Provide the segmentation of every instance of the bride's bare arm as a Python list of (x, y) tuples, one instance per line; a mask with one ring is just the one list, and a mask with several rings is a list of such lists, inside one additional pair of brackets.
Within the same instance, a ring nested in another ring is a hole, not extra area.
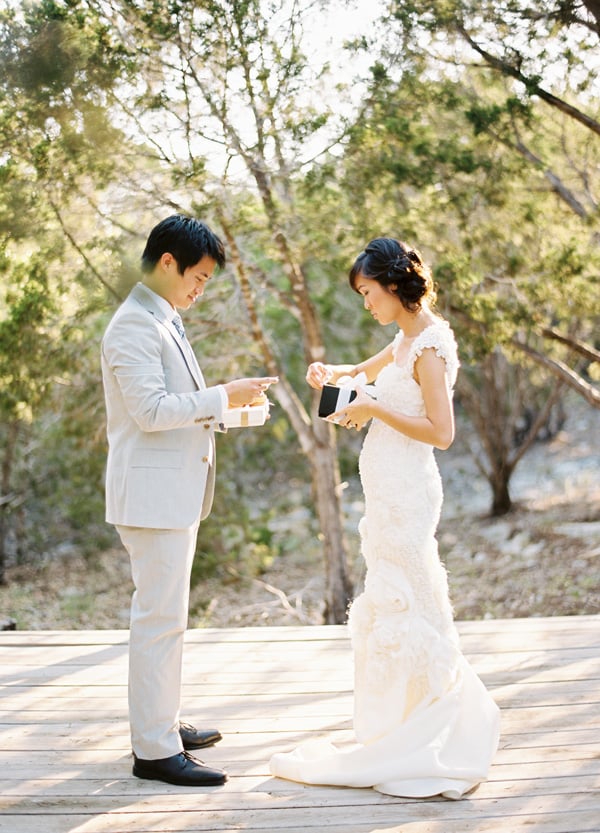
[(425, 416), (413, 417), (391, 409), (361, 391), (355, 400), (344, 407), (343, 411), (331, 415), (329, 419), (338, 421), (346, 427), (360, 429), (372, 418), (377, 418), (411, 438), (434, 446), (441, 449), (448, 449), (454, 438), (454, 419), (451, 392), (447, 382), (444, 359), (436, 355), (435, 349), (425, 349), (415, 363), (415, 371), (422, 393), (425, 406)]
[(314, 362), (308, 367), (306, 378), (309, 385), (316, 389), (322, 388), (325, 383), (334, 384), (344, 375), (355, 377), (363, 371), (366, 375), (368, 384), (373, 382), (383, 367), (392, 362), (392, 343), (378, 353), (362, 362), (356, 365), (334, 365)]

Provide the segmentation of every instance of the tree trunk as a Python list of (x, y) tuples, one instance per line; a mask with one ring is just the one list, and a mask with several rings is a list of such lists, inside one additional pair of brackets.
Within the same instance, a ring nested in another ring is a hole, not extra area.
[(510, 512), (512, 508), (512, 502), (509, 489), (509, 484), (513, 469), (510, 467), (500, 465), (493, 468), (488, 480), (492, 489), (493, 500), (492, 501), (491, 513), (492, 517), (498, 517), (506, 514)]
[(7, 424), (3, 458), (0, 473), (0, 585), (6, 585), (6, 538), (8, 531), (8, 518), (10, 509), (11, 497), (10, 490), (14, 457), (19, 431), (19, 424), (16, 420), (12, 420)]
[(323, 421), (317, 421), (314, 426), (316, 444), (314, 452), (309, 455), (312, 477), (313, 492), (316, 503), (316, 510), (320, 525), (325, 556), (326, 584), (325, 602), (326, 606), (324, 618), (327, 624), (342, 624), (346, 621), (348, 605), (352, 597), (352, 588), (347, 569), (347, 561), (340, 503), (340, 480), (335, 441), (330, 435), (334, 430), (332, 426)]
[(8, 508), (6, 503), (2, 503), (0, 506), (0, 585), (6, 585), (6, 555), (5, 542), (7, 530), (7, 514)]
[[(217, 213), (229, 247), (229, 259), (234, 266), (250, 322), (253, 339), (259, 346), (267, 372), (271, 375), (279, 375), (280, 382), (271, 389), (270, 394), (278, 403), (286, 414), (298, 438), (302, 453), (307, 457), (311, 468), (312, 488), (322, 537), (325, 566), (325, 620), (328, 625), (345, 623), (348, 604), (352, 596), (352, 587), (348, 575), (346, 546), (344, 540), (340, 496), (340, 477), (333, 426), (318, 418), (315, 413), (311, 419), (276, 358), (258, 315), (255, 295), (246, 266), (227, 215), (221, 207)], [(302, 332), (305, 350), (310, 358), (324, 354), (316, 317), (305, 287), (299, 294), (298, 303), (304, 320), (310, 323)], [(316, 404), (316, 395), (312, 398)]]

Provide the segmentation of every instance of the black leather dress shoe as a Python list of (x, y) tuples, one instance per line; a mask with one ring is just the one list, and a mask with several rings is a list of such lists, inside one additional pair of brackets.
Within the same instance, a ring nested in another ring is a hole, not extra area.
[(190, 750), (203, 748), (211, 746), (215, 744), (223, 738), (218, 730), (199, 730), (189, 724), (180, 722), (179, 727), (179, 733), (185, 750)]
[(179, 754), (162, 759), (150, 760), (141, 759), (134, 755), (133, 773), (136, 777), (153, 780), (157, 780), (180, 786), (215, 786), (222, 785), (227, 779), (227, 775), (223, 770), (208, 767), (185, 751)]

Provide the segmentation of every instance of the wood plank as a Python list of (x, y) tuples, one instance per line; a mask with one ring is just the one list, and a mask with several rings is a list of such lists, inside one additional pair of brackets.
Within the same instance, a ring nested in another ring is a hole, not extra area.
[[(20, 742), (25, 748), (30, 749), (33, 738), (39, 743), (60, 743), (62, 738), (66, 743), (88, 744), (91, 748), (117, 748), (110, 746), (110, 742), (122, 742), (127, 749), (129, 738), (129, 729), (126, 712), (119, 718), (101, 723), (91, 721), (75, 722), (68, 719), (62, 722), (48, 725), (41, 723), (0, 724), (0, 748), (17, 749)], [(580, 725), (555, 729), (551, 727), (533, 727), (530, 722), (522, 731), (502, 732), (500, 742), (501, 748), (527, 748), (531, 746), (600, 743), (600, 733), (591, 732), (588, 727)], [(260, 738), (260, 734), (235, 732), (225, 736), (225, 741), (229, 744), (241, 746), (251, 744)], [(278, 731), (278, 736), (287, 739), (297, 737), (297, 732), (288, 726), (287, 730)]]
[[(67, 723), (50, 726), (34, 724), (0, 726), (0, 749), (9, 751), (54, 750), (58, 757), (63, 751), (84, 748), (91, 752), (97, 749), (127, 752), (130, 747), (128, 722), (125, 716), (120, 720), (104, 723), (99, 732), (99, 724), (89, 721), (78, 724)], [(599, 752), (598, 734), (585, 727), (568, 729), (543, 729), (518, 733), (502, 733), (500, 740), (500, 749), (524, 750), (552, 746), (559, 748), (572, 746), (593, 747)], [(223, 744), (237, 756), (246, 755), (246, 750), (264, 750), (284, 751), (293, 747), (299, 740), (299, 732), (287, 729), (276, 733), (252, 732), (225, 734)], [(349, 728), (334, 731), (331, 741), (337, 744), (353, 742), (353, 731)]]
[[(26, 751), (12, 755), (3, 752), (5, 763), (3, 779), (6, 783), (30, 778), (41, 780), (46, 776), (51, 777), (99, 779), (127, 778), (131, 772), (131, 753), (96, 750), (92, 752), (63, 752), (59, 755), (44, 752), (33, 754)], [(561, 764), (558, 770), (563, 777), (574, 777), (573, 786), (576, 790), (576, 779), (582, 775), (600, 775), (600, 758), (589, 750), (585, 758), (583, 753), (574, 753), (575, 757), (558, 753), (552, 759), (540, 760), (540, 756), (533, 756), (529, 759), (520, 760), (518, 755), (504, 764), (500, 752), (490, 772), (490, 780), (509, 780), (538, 777), (553, 777), (557, 775), (557, 763)], [(231, 778), (240, 779), (251, 777), (273, 780), (267, 767), (271, 749), (268, 745), (259, 758), (256, 752), (247, 761), (240, 755), (220, 749), (202, 750), (202, 758), (209, 764), (226, 768)], [(274, 744), (273, 751), (278, 749)]]
[[(478, 814), (483, 819), (502, 825), (507, 818), (528, 820), (527, 830), (534, 829), (536, 816), (540, 815), (546, 820), (554, 816), (562, 821), (564, 831), (573, 832), (573, 818), (580, 818), (579, 830), (593, 830), (598, 818), (594, 795), (584, 794), (570, 798), (571, 808), (565, 809), (564, 796), (537, 796), (530, 798), (525, 808), (521, 797), (500, 799), (490, 802), (473, 798), (468, 801), (453, 802), (442, 800), (414, 801), (398, 799), (389, 802), (368, 804), (360, 814), (356, 805), (352, 809), (352, 823), (348, 823), (348, 808), (344, 794), (347, 790), (340, 790), (339, 804), (315, 809), (294, 806), (265, 808), (244, 807), (222, 810), (204, 809), (198, 793), (191, 797), (194, 807), (187, 809), (178, 802), (172, 808), (162, 802), (163, 811), (155, 809), (159, 797), (126, 803), (122, 799), (118, 808), (111, 812), (100, 809), (103, 803), (93, 798), (77, 800), (76, 804), (66, 807), (60, 799), (40, 799), (35, 808), (44, 818), (44, 833), (65, 833), (65, 829), (85, 833), (127, 833), (144, 830), (178, 831), (247, 830), (269, 831), (292, 827), (327, 831), (332, 826), (345, 824), (348, 831), (356, 820), (373, 825), (402, 825), (401, 831), (410, 830), (409, 824), (435, 821), (445, 823), (447, 832), (451, 823), (463, 824)], [(0, 817), (0, 831), (19, 833), (27, 828), (18, 828), (19, 815), (3, 813)], [(65, 818), (69, 821), (69, 827), (59, 827)], [(12, 821), (15, 827), (6, 827), (7, 820)]]
[[(254, 679), (246, 679), (243, 674), (238, 678), (231, 680), (225, 677), (188, 674), (182, 688), (183, 693), (207, 697), (222, 696), (231, 693), (244, 697), (268, 698), (280, 693), (299, 694), (327, 694), (341, 689), (351, 690), (353, 675), (349, 673), (339, 674), (328, 673), (326, 668), (322, 668), (320, 677), (297, 680), (277, 674), (264, 676), (256, 675)], [(82, 678), (81, 672), (56, 682), (32, 675), (28, 680), (21, 674), (21, 679), (13, 684), (0, 686), (0, 706), (12, 698), (24, 698), (41, 694), (58, 699), (67, 696), (76, 697), (88, 694), (92, 697), (121, 696), (126, 693), (127, 673), (116, 670), (103, 669), (97, 676), (96, 669), (92, 669)], [(549, 670), (538, 675), (516, 676), (513, 680), (501, 681), (493, 687), (493, 691), (509, 690), (540, 691), (542, 686), (552, 689), (563, 690), (572, 686), (574, 691), (593, 690), (600, 691), (600, 679), (596, 675), (596, 663), (588, 663), (582, 667), (579, 674), (557, 671), (552, 674)]]
[[(323, 703), (327, 713), (331, 713), (331, 704), (335, 705), (335, 714), (346, 711), (348, 698), (352, 699), (352, 689), (347, 680), (344, 687), (326, 686), (304, 686), (297, 688), (286, 686), (280, 691), (265, 690), (266, 685), (257, 692), (252, 685), (251, 691), (221, 687), (216, 693), (198, 680), (193, 686), (193, 695), (185, 691), (186, 700), (200, 703), (203, 710), (212, 710), (235, 701), (255, 714), (261, 713), (278, 703), (278, 707), (300, 708), (305, 704), (311, 708), (314, 704)], [(525, 681), (489, 688), (499, 706), (510, 705), (515, 708), (535, 702), (540, 706), (562, 704), (574, 701), (580, 704), (600, 702), (600, 682), (600, 678), (555, 680), (551, 682)], [(0, 709), (7, 713), (26, 705), (33, 710), (38, 706), (44, 709), (94, 711), (99, 708), (98, 698), (105, 704), (101, 711), (120, 710), (125, 697), (125, 689), (121, 689), (118, 698), (113, 690), (111, 696), (103, 696), (101, 691), (96, 691), (96, 697), (63, 695), (56, 696), (53, 691), (42, 686), (27, 688), (23, 694), (0, 694)], [(85, 685), (78, 677), (77, 687), (85, 690)], [(111, 685), (108, 678), (105, 685)]]
[[(238, 662), (234, 665), (219, 666), (219, 661), (211, 661), (201, 653), (187, 649), (185, 654), (186, 666), (183, 688), (197, 683), (189, 678), (190, 672), (206, 686), (248, 686), (269, 684), (269, 691), (271, 685), (306, 685), (316, 681), (328, 686), (339, 680), (352, 680), (353, 667), (351, 661), (335, 663), (327, 656), (327, 674), (323, 674), (323, 664), (310, 665), (306, 668), (288, 669), (279, 663)], [(570, 651), (550, 663), (545, 654), (528, 655), (526, 664), (519, 658), (513, 661), (505, 654), (497, 667), (491, 667), (488, 662), (482, 674), (489, 683), (496, 686), (511, 682), (525, 681), (538, 682), (553, 682), (557, 680), (600, 679), (600, 655), (596, 649), (590, 649), (585, 657), (576, 659)], [(10, 661), (10, 671), (0, 672), (0, 698), (6, 688), (18, 689), (26, 687), (27, 683), (11, 682), (2, 683), (2, 677), (15, 676), (16, 672), (38, 667), (46, 662), (46, 649), (37, 649), (42, 652), (35, 661), (11, 661), (10, 656), (3, 661), (6, 669)], [(111, 668), (114, 672), (112, 687), (119, 686), (126, 688), (127, 665), (125, 661), (121, 664), (111, 663)], [(66, 680), (55, 682), (49, 680), (45, 685), (54, 687), (65, 686), (76, 687)], [(69, 664), (85, 666), (90, 665), (88, 657), (84, 656), (80, 661)], [(189, 667), (197, 663), (202, 667), (193, 670)], [(474, 663), (481, 673), (483, 663)], [(85, 691), (90, 690), (90, 685), (86, 684)], [(55, 664), (58, 659), (53, 650)]]
[[(483, 644), (474, 644), (470, 650), (463, 646), (463, 652), (476, 668), (495, 669), (515, 669), (533, 667), (552, 667), (573, 661), (598, 660), (598, 645), (591, 642), (585, 645), (571, 646), (563, 645), (555, 648), (532, 646), (528, 649), (516, 647), (506, 651), (488, 651)], [(285, 653), (278, 642), (277, 650), (259, 644), (249, 652), (248, 648), (239, 653), (227, 653), (225, 646), (207, 646), (195, 644), (185, 648), (186, 670), (196, 660), (206, 663), (205, 672), (237, 675), (242, 671), (257, 671), (275, 670), (282, 667), (282, 657)], [(350, 641), (341, 642), (332, 643), (333, 647), (321, 645), (306, 651), (306, 646), (293, 646), (294, 655), (300, 661), (313, 661), (322, 657), (327, 661), (352, 663)], [(48, 649), (44, 648), (39, 655), (30, 662), (26, 660), (27, 652), (3, 650), (3, 657), (0, 663), (0, 678), (13, 675), (13, 669), (43, 666), (48, 665), (44, 659), (40, 660)], [(63, 663), (53, 662), (51, 667), (64, 668), (65, 674), (79, 665), (85, 667), (100, 662), (100, 652), (84, 655), (95, 658), (95, 663), (87, 661), (67, 661)], [(120, 667), (126, 668), (126, 648), (123, 657), (114, 663)], [(112, 665), (105, 656), (103, 664)]]
[[(499, 652), (487, 652), (483, 646), (476, 646), (471, 650), (462, 649), (476, 669), (493, 670), (526, 670), (531, 667), (549, 668), (566, 664), (575, 661), (593, 661), (598, 659), (598, 645), (590, 644), (578, 647), (566, 646), (552, 649), (532, 647), (528, 650), (515, 650)], [(196, 644), (185, 648), (186, 672), (198, 660), (205, 664), (204, 671), (208, 674), (220, 673), (224, 676), (236, 676), (243, 672), (259, 672), (274, 671), (285, 666), (280, 650), (275, 651), (259, 646), (251, 651), (247, 649), (239, 654), (227, 654), (224, 647), (216, 648), (212, 645), (207, 647)], [(323, 659), (341, 667), (352, 666), (350, 642), (333, 642), (334, 648), (320, 646), (309, 651), (293, 646), (294, 656), (306, 663)], [(27, 661), (27, 652), (3, 650), (3, 658), (0, 664), (0, 679), (13, 676), (15, 670), (48, 666), (43, 656), (48, 649), (44, 648), (37, 658)], [(68, 673), (78, 666), (85, 667), (96, 664), (113, 665), (106, 656), (101, 664), (99, 651), (76, 661), (54, 662), (49, 666)], [(116, 667), (127, 669), (126, 653), (113, 663)], [(86, 657), (93, 657), (91, 663)]]
[[(96, 813), (133, 814), (150, 811), (157, 814), (175, 812), (211, 815), (217, 810), (234, 814), (247, 810), (266, 817), (280, 814), (282, 810), (305, 811), (311, 807), (306, 801), (311, 790), (296, 791), (292, 794), (277, 796), (277, 806), (265, 811), (260, 794), (229, 793), (228, 801), (224, 801), (225, 788), (205, 788), (170, 794), (162, 791), (153, 795), (131, 795), (126, 802), (122, 795), (100, 795), (9, 797), (1, 798), (2, 817), (5, 813), (26, 813), (43, 808), (46, 816), (84, 813), (92, 810)], [(523, 809), (522, 796), (511, 796), (491, 799), (483, 798), (476, 792), (466, 801), (455, 802), (440, 798), (421, 801), (380, 795), (373, 790), (352, 790), (345, 788), (320, 788), (319, 793), (319, 806), (327, 809), (327, 817), (340, 816), (351, 804), (357, 813), (368, 807), (369, 813), (378, 814), (382, 820), (391, 820), (391, 814), (395, 814), (397, 821), (399, 808), (417, 818), (427, 817), (428, 810), (434, 818), (437, 812), (447, 818), (467, 818), (478, 811), (491, 809), (493, 804), (502, 805), (505, 811)], [(564, 797), (546, 792), (529, 796), (528, 804), (533, 812), (565, 812)], [(593, 793), (582, 793), (573, 797), (574, 809), (582, 811), (598, 807)]]
[[(232, 644), (250, 642), (254, 643), (295, 642), (307, 643), (313, 641), (347, 639), (346, 625), (300, 625), (296, 626), (222, 628), (201, 628), (191, 629), (186, 632), (186, 643), (201, 642), (211, 642)], [(598, 629), (598, 615), (573, 616), (540, 617), (462, 621), (456, 623), (460, 636), (500, 634), (524, 636), (528, 634), (577, 634), (597, 641)], [(113, 630), (0, 631), (0, 645), (36, 644), (41, 645), (107, 645), (126, 644), (128, 639), (127, 629)]]
[[(38, 779), (28, 778), (10, 780), (3, 784), (2, 795), (6, 807), (11, 806), (8, 801), (11, 797), (32, 798), (44, 793), (54, 796), (90, 796), (98, 794), (105, 796), (128, 796), (185, 794), (185, 788), (127, 777), (100, 779), (85, 778), (81, 777), (68, 779), (51, 776)], [(318, 790), (318, 802), (322, 806), (339, 801), (340, 788), (324, 787), (315, 788), (287, 782), (280, 779), (270, 779), (266, 784), (264, 776), (248, 776), (231, 779), (219, 793), (203, 792), (202, 807), (223, 807), (227, 793), (227, 802), (244, 801), (250, 806), (263, 804), (266, 798), (276, 793), (278, 806), (282, 806), (288, 801), (293, 801), (298, 806), (310, 806), (315, 804), (315, 790)], [(495, 778), (481, 784), (475, 793), (478, 799), (486, 798), (490, 799), (509, 795), (524, 797), (541, 794), (559, 795), (573, 793), (574, 777), (577, 777), (577, 792), (594, 792), (600, 790), (600, 774), (578, 774), (574, 776), (552, 776), (544, 778)], [(348, 789), (343, 792), (346, 805), (384, 802), (396, 799), (372, 791)]]
[[(595, 704), (589, 705), (569, 704), (567, 709), (563, 706), (548, 706), (541, 708), (534, 706), (515, 709), (506, 706), (502, 711), (502, 722), (503, 732), (527, 731), (534, 725), (546, 730), (553, 728), (564, 729), (566, 725), (577, 725), (592, 730), (600, 727), (600, 711)], [(210, 715), (210, 723), (218, 723), (223, 734), (263, 732), (277, 732), (290, 727), (284, 714), (269, 718), (245, 717), (241, 714), (231, 715), (222, 709)], [(37, 725), (41, 723), (48, 725), (64, 725), (64, 717), (52, 710), (31, 713), (27, 712), (9, 712), (1, 718), (2, 726)], [(337, 720), (329, 716), (296, 717), (293, 728), (298, 732), (330, 731), (335, 729), (351, 727), (351, 718)], [(74, 725), (80, 724), (90, 726), (90, 714), (75, 712), (70, 715)], [(115, 716), (104, 717), (97, 714), (94, 719), (100, 728), (105, 723), (114, 723)], [(567, 718), (566, 711), (571, 713)]]
[[(371, 833), (502, 833), (503, 829), (509, 833), (589, 833), (598, 833), (597, 816), (593, 811), (566, 819), (562, 815), (538, 813), (533, 817), (523, 815), (509, 818), (488, 817), (484, 819), (405, 821), (398, 825), (381, 827), (374, 827), (372, 821), (346, 822), (340, 825), (304, 818), (300, 825), (269, 826), (269, 833)], [(124, 820), (110, 819), (110, 826), (98, 827), (94, 816), (78, 816), (52, 817), (43, 827), (44, 833), (118, 833), (155, 833), (159, 831), (178, 833), (182, 828), (173, 825), (171, 818), (150, 819), (146, 815)], [(194, 818), (185, 822), (184, 833), (221, 833), (225, 830), (229, 833), (266, 829), (243, 822), (239, 824), (230, 823), (224, 828), (218, 818), (213, 826), (196, 826)], [(33, 833), (24, 816), (11, 816), (0, 818), (0, 833)]]
[[(121, 754), (129, 755), (130, 750), (128, 726), (123, 724), (123, 732), (114, 737), (112, 743), (106, 743), (103, 735), (83, 742), (72, 735), (71, 745), (67, 735), (61, 741), (57, 735), (51, 735), (45, 745), (37, 742), (35, 754), (36, 764), (46, 768), (55, 763), (59, 766), (84, 764), (89, 760), (112, 762)], [(547, 743), (518, 744), (514, 740), (501, 742), (495, 759), (495, 763), (522, 762), (579, 759), (600, 760), (600, 745), (596, 737), (582, 743), (582, 733), (567, 733), (567, 737), (562, 743), (560, 738), (552, 742), (551, 732), (544, 736)], [(226, 735), (221, 743), (202, 753), (213, 758), (228, 758), (234, 755), (238, 760), (263, 761), (273, 753), (289, 749), (302, 739), (297, 732), (277, 733), (269, 735), (254, 734), (250, 735)], [(32, 756), (31, 745), (26, 739), (21, 741), (22, 748), (7, 745), (3, 736), (1, 750), (9, 771), (5, 776), (10, 778), (21, 760), (26, 767)], [(341, 747), (355, 745), (352, 729), (332, 733), (332, 742)]]
[[(349, 714), (352, 707), (353, 696), (351, 688), (275, 693), (232, 691), (215, 695), (206, 693), (200, 682), (194, 693), (184, 692), (184, 709), (217, 715), (234, 710), (236, 714), (243, 714), (247, 716), (268, 715), (286, 710), (290, 716), (298, 714), (305, 708), (307, 714), (319, 714), (336, 716)], [(600, 702), (600, 687), (597, 680), (583, 680), (536, 684), (511, 684), (489, 690), (499, 706), (513, 709), (529, 707), (533, 705), (542, 708), (570, 704), (582, 710), (586, 705), (597, 706)], [(22, 711), (25, 706), (30, 713), (53, 711), (69, 711), (73, 714), (84, 714), (88, 712), (98, 715), (115, 716), (122, 713), (126, 699), (123, 691), (119, 696), (87, 698), (81, 695), (60, 697), (48, 696), (48, 689), (38, 689), (19, 696), (8, 696), (0, 698), (0, 714), (10, 722), (11, 716)]]

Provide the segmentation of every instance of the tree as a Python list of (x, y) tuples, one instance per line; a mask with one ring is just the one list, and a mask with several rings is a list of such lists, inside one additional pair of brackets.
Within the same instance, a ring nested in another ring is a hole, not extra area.
[[(506, 126), (520, 121), (523, 140), (535, 140), (550, 163), (564, 161), (564, 145), (544, 133), (543, 104), (508, 96), (502, 80), (490, 78), (485, 69), (453, 66), (451, 75), (438, 73), (430, 55), (410, 45), (423, 42), (413, 29), (394, 32), (391, 47), (403, 56), (399, 68), (391, 51), (372, 67), (373, 78), (366, 115), (357, 123), (345, 158), (346, 188), (355, 194), (370, 228), (365, 229), (366, 236), (387, 228), (430, 251), (440, 288), (440, 302), (459, 332), (464, 367), (459, 382), (459, 394), (479, 434), (486, 459), (478, 461), (492, 488), (492, 512), (497, 515), (510, 510), (509, 477), (553, 409), (560, 388), (530, 371), (528, 385), (522, 384), (524, 357), (517, 361), (518, 353), (525, 354), (595, 402), (597, 393), (576, 366), (569, 369), (556, 353), (555, 345), (542, 344), (549, 330), (564, 332), (561, 343), (572, 345), (572, 334), (577, 333), (581, 342), (592, 338), (599, 311), (593, 287), (597, 282), (598, 252), (595, 242), (568, 200), (563, 200), (522, 154), (514, 152), (503, 131), (481, 129), (480, 117)], [(587, 134), (578, 124), (569, 131), (570, 160), (588, 158)], [(529, 430), (516, 441), (517, 425), (530, 413), (536, 413)]]
[[(508, 146), (541, 172), (553, 192), (587, 225), (593, 227), (598, 214), (598, 202), (594, 195), (597, 178), (600, 121), (589, 106), (593, 100), (588, 98), (597, 82), (600, 65), (595, 59), (600, 31), (600, 6), (595, 2), (573, 3), (548, 2), (537, 6), (508, 7), (503, 4), (486, 4), (475, 27), (460, 3), (455, 9), (456, 15), (449, 25), (449, 31), (455, 31), (492, 71), (517, 82), (517, 86), (530, 100), (538, 99), (559, 113), (558, 119), (550, 123), (558, 125), (558, 137), (563, 145), (562, 172), (548, 164), (548, 155), (532, 149), (523, 138), (517, 118), (502, 126), (498, 111), (490, 120), (489, 110), (479, 128), (501, 136)], [(516, 341), (515, 345), (581, 394), (593, 407), (600, 407), (600, 393), (560, 361), (539, 353), (522, 341)], [(585, 153), (573, 154), (573, 141), (569, 124), (581, 125), (589, 134)], [(578, 352), (582, 352), (576, 339), (547, 326), (541, 330), (542, 336), (559, 341)], [(576, 90), (585, 93), (580, 106), (569, 99), (569, 92)], [(558, 43), (559, 51), (547, 47)], [(518, 32), (518, 41), (513, 37)]]
[(513, 507), (509, 486), (511, 476), (517, 466), (544, 427), (548, 426), (552, 412), (558, 404), (562, 386), (560, 380), (549, 386), (547, 380), (534, 379), (533, 374), (516, 363), (510, 363), (501, 348), (496, 347), (475, 367), (463, 368), (459, 391), (485, 452), (484, 458), (476, 448), (472, 448), (474, 458), (480, 471), (489, 483), (492, 493), (491, 515), (496, 516), (505, 514)]
[(56, 325), (56, 309), (48, 290), (48, 279), (45, 260), (33, 256), (28, 262), (11, 266), (4, 260), (2, 271), (11, 283), (5, 298), (5, 314), (0, 323), (0, 412), (2, 416), (3, 428), (0, 436), (2, 443), (0, 521), (0, 584), (5, 582), (6, 548), (10, 512), (22, 503), (22, 496), (14, 476), (20, 452), (19, 442), (27, 437), (33, 418), (47, 396), (52, 383), (51, 369), (56, 370), (61, 364), (60, 333)]
[[(323, 358), (324, 350), (319, 317), (311, 292), (309, 272), (311, 267), (310, 213), (297, 195), (303, 169), (326, 143), (336, 142), (344, 126), (330, 124), (332, 117), (318, 100), (303, 102), (307, 90), (320, 80), (300, 48), (301, 9), (270, 3), (268, 16), (259, 0), (228, 2), (184, 2), (119, 0), (105, 4), (48, 0), (29, 15), (42, 32), (53, 32), (58, 44), (85, 43), (90, 60), (57, 63), (63, 74), (52, 84), (52, 94), (61, 102), (73, 95), (84, 117), (98, 94), (137, 148), (139, 161), (151, 158), (145, 190), (161, 207), (195, 212), (215, 221), (226, 236), (244, 308), (256, 345), (253, 361), (281, 378), (273, 394), (285, 412), (310, 467), (325, 556), (328, 622), (343, 622), (351, 594), (340, 509), (340, 481), (333, 427), (313, 417), (317, 398), (295, 392), (292, 374), (282, 358), (289, 351), (295, 363)], [(70, 234), (70, 241), (94, 269), (93, 241)], [(268, 327), (276, 322), (287, 347), (275, 346)], [(155, 197), (168, 170), (171, 191)], [(105, 130), (106, 108), (100, 106), (97, 115)], [(286, 311), (287, 322), (281, 326), (281, 307)], [(87, 165), (88, 157), (79, 153), (80, 164)], [(218, 150), (213, 159), (206, 147)], [(309, 141), (316, 149), (306, 153)], [(71, 230), (63, 221), (65, 235)], [(86, 139), (76, 132), (73, 139)]]
[[(367, 44), (373, 57), (371, 88), (352, 118), (342, 114), (345, 85), (334, 85), (325, 65), (302, 54), (302, 25), (320, 4), (170, 0), (48, 0), (19, 11), (7, 4), (0, 43), (3, 64), (2, 179), (0, 198), (11, 207), (24, 199), (32, 206), (21, 225), (26, 233), (39, 224), (64, 250), (57, 257), (87, 287), (72, 308), (107, 311), (133, 281), (127, 250), (142, 244), (140, 232), (166, 211), (192, 211), (219, 227), (227, 240), (235, 283), (236, 319), (219, 297), (190, 331), (204, 350), (203, 333), (209, 332), (227, 355), (215, 357), (215, 369), (279, 373), (282, 382), (271, 390), (310, 469), (326, 560), (328, 622), (343, 621), (350, 590), (340, 515), (340, 478), (334, 428), (316, 418), (316, 399), (302, 383), (306, 363), (357, 344), (366, 350), (386, 336), (356, 322), (350, 292), (337, 290), (338, 278), (363, 240), (388, 230), (420, 243), (436, 266), (441, 306), (460, 330), (464, 364), (476, 366), (485, 385), (485, 361), (496, 361), (508, 375), (519, 353), (553, 369), (594, 398), (595, 389), (580, 363), (568, 368), (564, 352), (593, 339), (596, 311), (588, 286), (597, 274), (597, 255), (589, 221), (594, 215), (595, 132), (580, 120), (550, 123), (542, 117), (548, 102), (513, 75), (472, 63), (472, 48), (456, 23), (467, 19), (472, 42), (490, 49), (471, 24), (483, 25), (493, 5), (464, 14), (460, 3), (396, 4), (394, 26), (385, 21), (390, 39)], [(539, 413), (554, 394), (545, 379), (535, 386), (533, 406)], [(487, 466), (502, 499), (512, 468)], [(574, 91), (570, 107), (584, 112), (587, 78)], [(14, 250), (20, 218), (15, 212), (5, 223)], [(568, 55), (573, 74), (587, 65)], [(513, 460), (519, 450), (505, 446), (504, 455)], [(25, 232), (22, 246), (36, 245)]]
[[(0, 410), (3, 415), (0, 510), (0, 581), (4, 581), (8, 538), (18, 525), (18, 549), (23, 552), (30, 542), (24, 508), (42, 474), (33, 470), (27, 448), (41, 435), (44, 413), (53, 409), (56, 386), (76, 377), (83, 349), (70, 351), (85, 326), (85, 317), (108, 285), (102, 273), (106, 242), (98, 225), (94, 201), (115, 170), (110, 158), (117, 147), (123, 148), (122, 138), (98, 102), (98, 90), (105, 90), (114, 65), (105, 60), (92, 33), (51, 15), (52, 3), (29, 8), (6, 3), (0, 13), (0, 298)], [(102, 292), (94, 294), (89, 287), (90, 274)], [(78, 278), (86, 288), (83, 303)], [(68, 220), (77, 217), (76, 225), (70, 229)]]

